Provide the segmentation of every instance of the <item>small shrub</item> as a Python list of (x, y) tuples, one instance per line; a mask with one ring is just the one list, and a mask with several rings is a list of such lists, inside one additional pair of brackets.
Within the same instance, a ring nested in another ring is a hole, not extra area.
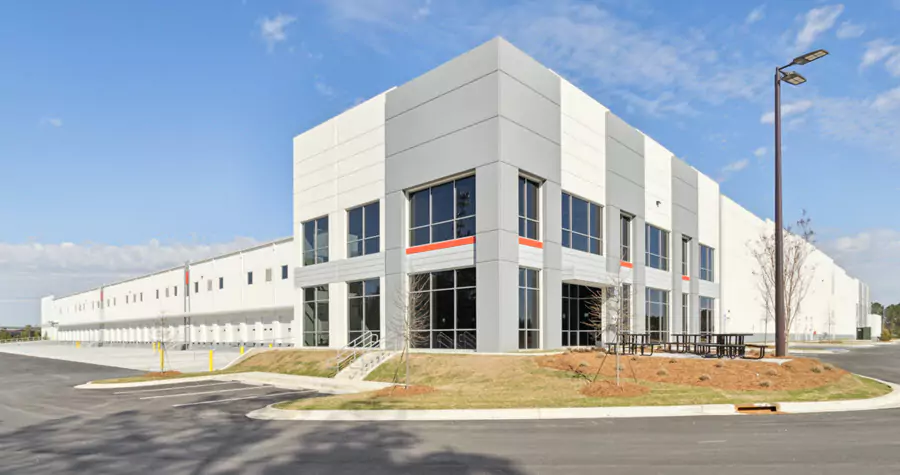
[(633, 361), (637, 361), (638, 360), (638, 356), (635, 355), (631, 357), (632, 362)]
[(708, 381), (712, 378), (708, 375), (706, 374), (702, 374), (699, 376), (699, 380), (702, 381)]
[(827, 371), (832, 371), (834, 370), (834, 366), (832, 364), (828, 363), (827, 363), (823, 365), (823, 369)]
[(624, 366), (620, 365), (616, 367), (618, 371), (623, 371), (625, 370)]
[(769, 368), (766, 372), (765, 374), (769, 376), (777, 376), (778, 374), (777, 370), (773, 368)]
[(815, 365), (817, 366), (813, 366), (811, 369), (812, 372), (817, 374), (821, 373), (823, 369), (822, 368), (821, 366)]
[(668, 375), (668, 371), (664, 368), (661, 368), (655, 373), (659, 376), (666, 376)]
[(886, 328), (884, 328), (881, 333), (880, 340), (883, 341), (891, 341), (892, 339), (892, 335), (890, 331)]
[(718, 360), (715, 365), (716, 368), (720, 368), (724, 367), (724, 362), (720, 360)]
[(583, 362), (579, 362), (579, 367), (586, 367), (588, 366), (587, 363)]
[(678, 361), (674, 358), (671, 358), (669, 361), (670, 364), (673, 364), (677, 362)]
[(767, 388), (771, 387), (771, 382), (767, 380), (762, 380), (764, 381), (760, 381), (759, 384), (762, 387)]

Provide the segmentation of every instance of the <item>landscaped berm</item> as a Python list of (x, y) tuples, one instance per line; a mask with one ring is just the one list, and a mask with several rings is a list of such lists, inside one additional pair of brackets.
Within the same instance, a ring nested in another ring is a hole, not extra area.
[[(600, 352), (568, 352), (563, 354), (508, 356), (413, 354), (410, 359), (410, 388), (400, 386), (375, 392), (307, 399), (279, 404), (278, 408), (303, 410), (326, 409), (460, 409), (672, 405), (835, 400), (868, 398), (887, 394), (891, 388), (878, 382), (857, 376), (814, 359), (796, 358), (782, 364), (761, 361), (625, 356), (619, 358), (619, 385), (615, 381), (616, 357)], [(381, 382), (403, 381), (405, 365), (396, 357), (375, 370), (367, 379)]]

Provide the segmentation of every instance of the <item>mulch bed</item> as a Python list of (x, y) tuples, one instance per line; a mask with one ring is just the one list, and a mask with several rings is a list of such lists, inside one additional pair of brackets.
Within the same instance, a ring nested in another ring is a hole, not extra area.
[[(707, 387), (727, 390), (789, 390), (815, 388), (835, 382), (849, 373), (836, 367), (827, 367), (818, 360), (811, 358), (795, 358), (781, 365), (759, 361), (720, 359), (693, 359), (621, 355), (619, 361), (621, 368), (620, 377), (627, 381), (646, 381)], [(607, 355), (601, 352), (573, 352), (557, 355), (542, 356), (537, 359), (539, 366), (564, 371), (584, 373), (591, 376), (599, 369), (604, 377), (615, 377), (615, 355)]]
[(591, 397), (635, 397), (646, 393), (650, 391), (649, 387), (625, 381), (620, 381), (620, 385), (616, 386), (615, 381), (603, 380), (598, 380), (593, 383), (586, 385), (580, 390), (581, 394)]

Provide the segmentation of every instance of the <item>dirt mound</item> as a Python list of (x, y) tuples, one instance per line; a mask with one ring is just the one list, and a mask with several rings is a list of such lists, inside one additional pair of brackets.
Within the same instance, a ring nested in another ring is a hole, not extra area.
[(412, 396), (431, 393), (435, 391), (435, 388), (428, 386), (423, 386), (411, 385), (406, 387), (402, 386), (393, 386), (379, 390), (376, 394), (382, 397), (397, 397)]
[(162, 377), (170, 377), (179, 375), (183, 374), (179, 371), (171, 370), (172, 371), (158, 372), (149, 372), (142, 375), (145, 377), (151, 377), (155, 378)]
[(580, 390), (581, 394), (591, 397), (632, 397), (641, 395), (651, 391), (648, 387), (624, 381), (620, 381), (620, 385), (617, 387), (614, 381), (600, 380), (585, 386)]
[[(782, 365), (761, 361), (718, 359), (694, 359), (621, 355), (619, 361), (621, 368), (620, 375), (623, 379), (631, 381), (646, 381), (709, 387), (726, 390), (789, 390), (815, 388), (835, 382), (848, 373), (842, 369), (822, 364), (819, 360), (808, 358), (795, 358)], [(544, 356), (537, 359), (540, 366), (570, 372), (579, 372), (593, 376), (598, 370), (603, 377), (615, 377), (615, 355), (606, 355), (600, 352), (589, 353), (570, 353)], [(702, 375), (709, 376), (701, 380)]]

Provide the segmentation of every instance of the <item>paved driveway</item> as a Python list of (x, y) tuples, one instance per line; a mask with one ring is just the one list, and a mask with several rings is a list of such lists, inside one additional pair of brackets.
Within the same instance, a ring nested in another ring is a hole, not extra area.
[[(829, 414), (575, 421), (428, 423), (306, 423), (247, 420), (241, 412), (265, 402), (250, 399), (229, 403), (172, 407), (178, 397), (135, 401), (135, 395), (84, 395), (66, 389), (78, 376), (49, 377), (62, 368), (45, 366), (44, 360), (11, 362), (9, 355), (0, 355), (0, 379), (21, 385), (24, 365), (45, 378), (32, 378), (31, 389), (19, 389), (18, 398), (54, 401), (59, 407), (45, 417), (35, 417), (10, 428), (5, 422), (18, 403), (7, 399), (0, 409), (0, 473), (88, 473), (341, 474), (408, 473), (412, 474), (523, 473), (732, 474), (900, 474), (900, 410)], [(855, 371), (874, 370), (873, 376), (889, 379), (899, 375), (890, 365), (900, 358), (900, 347), (893, 346), (829, 356), (829, 360)], [(118, 370), (97, 367), (69, 368), (87, 379), (114, 375)], [(198, 392), (197, 388), (178, 389)]]

